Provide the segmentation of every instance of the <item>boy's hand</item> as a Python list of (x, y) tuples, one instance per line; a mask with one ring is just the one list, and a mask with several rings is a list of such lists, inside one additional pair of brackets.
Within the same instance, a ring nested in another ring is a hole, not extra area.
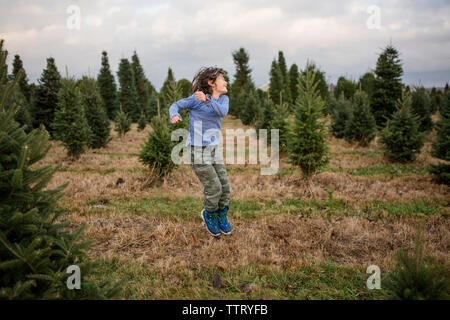
[(171, 120), (171, 123), (174, 124), (175, 124), (182, 121), (182, 120), (179, 116), (175, 115), (174, 115)]
[(197, 100), (202, 101), (200, 102), (205, 102), (206, 100), (206, 96), (202, 91), (199, 91), (195, 92), (195, 93)]

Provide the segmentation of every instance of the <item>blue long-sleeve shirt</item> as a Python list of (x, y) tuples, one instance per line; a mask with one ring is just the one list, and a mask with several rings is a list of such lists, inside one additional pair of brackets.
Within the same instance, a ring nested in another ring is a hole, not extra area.
[(220, 140), (221, 120), (228, 114), (229, 108), (229, 99), (227, 95), (221, 95), (218, 99), (214, 98), (209, 94), (206, 95), (210, 101), (202, 102), (197, 99), (195, 93), (188, 97), (180, 100), (173, 103), (169, 109), (170, 119), (177, 114), (181, 118), (182, 118), (178, 111), (185, 109), (189, 109), (189, 135), (185, 145), (199, 146), (218, 145)]

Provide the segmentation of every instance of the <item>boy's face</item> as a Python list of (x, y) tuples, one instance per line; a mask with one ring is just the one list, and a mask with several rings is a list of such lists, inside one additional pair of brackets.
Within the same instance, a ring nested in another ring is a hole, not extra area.
[[(227, 93), (227, 87), (228, 83), (225, 80), (222, 74), (219, 74), (214, 84), (212, 84), (212, 87), (213, 89), (221, 94)], [(211, 81), (209, 81), (209, 84), (211, 84)]]

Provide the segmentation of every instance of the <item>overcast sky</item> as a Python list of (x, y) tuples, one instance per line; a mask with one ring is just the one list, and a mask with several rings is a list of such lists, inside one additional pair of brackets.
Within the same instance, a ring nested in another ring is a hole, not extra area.
[[(308, 58), (314, 61), (327, 74), (327, 80), (335, 83), (341, 74), (354, 79), (375, 67), (377, 58), (385, 46), (391, 42), (400, 51), (405, 73), (404, 82), (412, 85), (443, 86), (450, 81), (450, 0), (392, 0), (352, 1), (321, 0), (315, 1), (291, 0), (224, 0), (220, 1), (180, 0), (167, 1), (153, 0), (50, 0), (34, 1), (16, 0), (12, 1), (0, 0), (0, 38), (5, 39), (5, 45), (10, 54), (8, 60), (12, 61), (14, 54), (20, 54), (29, 79), (34, 82), (39, 78), (46, 63), (46, 58), (51, 56), (55, 58), (60, 73), (64, 75), (66, 65), (70, 74), (79, 77), (86, 73), (96, 77), (100, 67), (102, 50), (107, 50), (111, 66), (115, 76), (120, 58), (130, 58), (136, 49), (149, 80), (159, 90), (167, 74), (168, 66), (172, 68), (177, 79), (186, 78), (191, 80), (201, 66), (219, 66), (227, 70), (232, 78), (235, 72), (231, 53), (243, 46), (249, 54), (253, 80), (258, 87), (268, 82), (271, 63), (281, 49), (284, 53), (288, 64), (296, 63), (302, 70)], [(69, 10), (74, 4), (78, 8), (81, 16), (77, 21), (77, 12)]]

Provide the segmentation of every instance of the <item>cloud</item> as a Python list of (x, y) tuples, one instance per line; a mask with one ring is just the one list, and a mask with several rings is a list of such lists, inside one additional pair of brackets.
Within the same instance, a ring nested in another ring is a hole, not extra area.
[[(313, 59), (326, 73), (330, 80), (335, 82), (340, 75), (346, 75), (355, 79), (375, 66), (378, 54), (391, 40), (401, 53), (405, 71), (405, 82), (421, 80), (425, 85), (443, 85), (450, 76), (450, 4), (446, 1), (406, 1), (394, 0), (364, 1), (309, 1), (289, 0), (269, 1), (265, 0), (189, 1), (99, 0), (59, 1), (53, 0), (28, 2), (23, 0), (13, 1), (0, 0), (0, 37), (6, 39), (6, 47), (10, 53), (9, 61), (15, 53), (21, 54), (28, 77), (33, 81), (39, 78), (48, 56), (53, 56), (61, 72), (67, 66), (71, 74), (96, 76), (100, 66), (101, 51), (105, 49), (109, 53), (111, 67), (116, 72), (120, 58), (131, 57), (133, 50), (137, 51), (149, 79), (158, 89), (163, 84), (169, 66), (173, 69), (177, 78), (186, 78), (190, 80), (200, 67), (206, 65), (220, 65), (234, 75), (234, 68), (231, 53), (243, 46), (249, 52), (253, 78), (258, 86), (268, 82), (271, 61), (278, 55), (278, 50), (284, 51), (288, 64), (297, 63), (302, 69), (308, 58)], [(67, 6), (77, 4), (81, 10), (81, 30), (68, 30), (67, 25)], [(378, 5), (381, 15), (381, 29), (369, 30), (366, 24), (369, 17), (367, 9), (371, 5)]]

